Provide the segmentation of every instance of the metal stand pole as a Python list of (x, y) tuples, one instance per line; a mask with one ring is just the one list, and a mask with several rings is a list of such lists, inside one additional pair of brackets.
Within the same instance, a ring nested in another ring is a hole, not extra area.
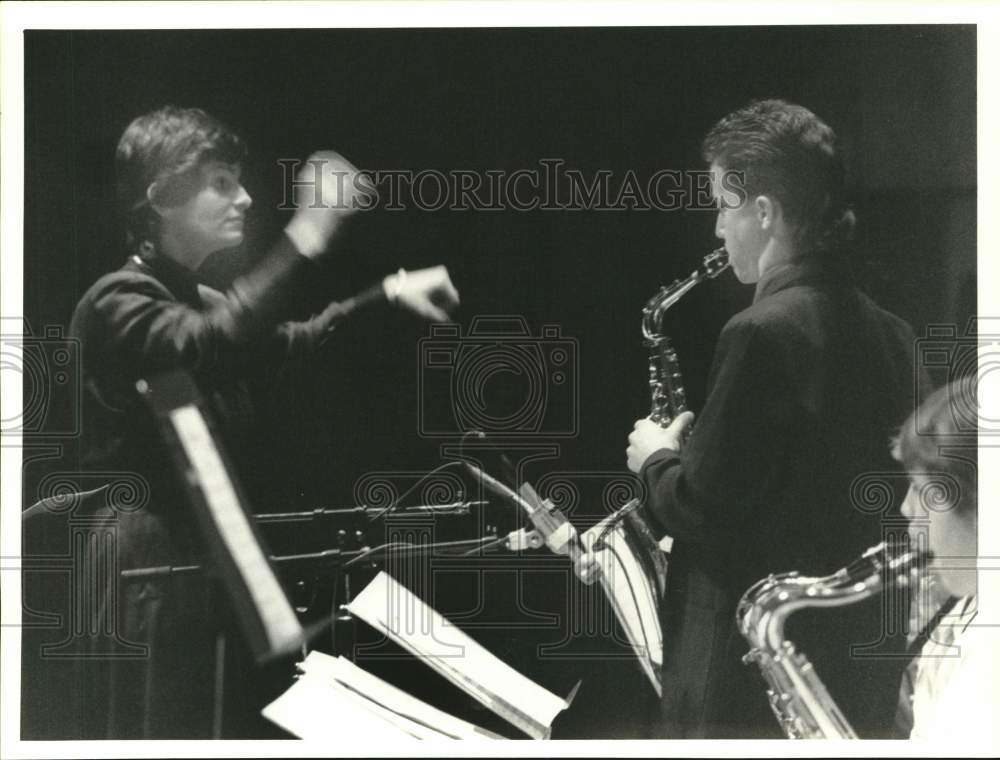
[(216, 636), (215, 647), (215, 659), (213, 701), (212, 732), (212, 739), (222, 739), (222, 734), (224, 707), (225, 666), (226, 648), (226, 636), (223, 631), (219, 631)]

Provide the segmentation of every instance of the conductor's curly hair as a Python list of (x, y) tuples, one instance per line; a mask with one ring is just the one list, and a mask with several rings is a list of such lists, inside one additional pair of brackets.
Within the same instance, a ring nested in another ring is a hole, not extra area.
[(116, 191), (118, 208), (124, 222), (127, 246), (131, 252), (144, 241), (156, 242), (159, 218), (149, 201), (151, 195), (157, 204), (167, 206), (183, 203), (196, 187), (199, 167), (210, 160), (234, 164), (245, 160), (246, 148), (242, 139), (221, 122), (201, 109), (166, 106), (134, 119), (121, 135), (116, 152)]

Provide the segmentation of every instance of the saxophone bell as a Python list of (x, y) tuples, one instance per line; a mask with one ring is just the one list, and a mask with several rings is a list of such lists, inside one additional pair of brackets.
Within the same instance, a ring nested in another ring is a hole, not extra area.
[(771, 575), (755, 583), (742, 597), (737, 607), (737, 626), (751, 647), (742, 662), (757, 664), (766, 683), (769, 702), (777, 720), (789, 738), (858, 738), (855, 732), (808, 660), (784, 634), (785, 622), (791, 614), (801, 609), (839, 607), (862, 601), (893, 587), (915, 587), (931, 558), (930, 552), (908, 547), (908, 543), (883, 542), (867, 550), (861, 557), (834, 573), (823, 577), (805, 577), (796, 572)]

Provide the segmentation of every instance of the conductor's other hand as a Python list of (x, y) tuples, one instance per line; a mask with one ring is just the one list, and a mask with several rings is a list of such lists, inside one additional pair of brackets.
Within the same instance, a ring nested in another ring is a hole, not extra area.
[(629, 436), (629, 445), (627, 449), (627, 467), (633, 472), (638, 473), (649, 456), (659, 449), (668, 448), (679, 452), (682, 448), (685, 431), (693, 424), (694, 414), (687, 410), (673, 420), (667, 428), (661, 428), (658, 424), (647, 418), (639, 420), (635, 423), (634, 430)]
[(459, 305), (459, 294), (451, 281), (446, 266), (436, 266), (428, 268), (410, 271), (401, 270), (396, 274), (386, 277), (383, 284), (388, 299), (394, 304), (430, 321), (448, 321), (450, 313)]
[(376, 198), (375, 189), (368, 177), (341, 155), (331, 150), (325, 150), (313, 154), (299, 169), (292, 190), (292, 198), (297, 208), (285, 230), (298, 250), (307, 257), (316, 258), (324, 252), (336, 231), (351, 214), (374, 205)]

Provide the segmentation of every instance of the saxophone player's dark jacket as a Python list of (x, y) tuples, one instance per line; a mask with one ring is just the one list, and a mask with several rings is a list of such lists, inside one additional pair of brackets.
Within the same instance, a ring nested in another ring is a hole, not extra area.
[[(83, 472), (104, 476), (109, 487), (78, 495), (72, 512), (50, 499), (35, 504), (23, 514), (25, 556), (71, 556), (69, 518), (115, 532), (115, 546), (81, 549), (86, 556), (74, 556), (79, 563), (113, 562), (118, 570), (195, 562), (201, 559), (193, 519), (164, 443), (133, 389), (136, 379), (179, 367), (191, 372), (206, 399), (248, 494), (261, 498), (260, 483), (274, 476), (263, 418), (269, 395), (284, 387), (281, 375), (295, 370), (308, 371), (308, 359), (346, 316), (364, 304), (386, 301), (380, 284), (348, 301), (329, 303), (306, 321), (284, 322), (302, 310), (315, 278), (315, 267), (283, 235), (261, 262), (224, 293), (206, 286), (191, 272), (168, 259), (130, 257), (123, 267), (99, 279), (78, 302), (69, 334), (80, 341), (83, 363)], [(25, 630), (22, 736), (33, 739), (208, 738), (211, 730), (215, 639), (225, 605), (204, 576), (161, 577), (126, 584), (110, 581), (93, 603), (113, 619), (116, 656), (93, 657), (92, 647), (109, 642), (73, 641), (71, 606), (64, 577), (39, 573), (25, 577), (27, 608), (62, 616), (63, 627)], [(253, 715), (261, 707), (239, 689), (227, 688), (226, 726), (242, 728), (234, 714)], [(38, 657), (43, 645), (57, 645), (62, 639), (82, 649), (78, 658)], [(115, 481), (140, 483), (130, 505), (115, 504)], [(279, 509), (262, 498), (254, 505), (267, 511)], [(240, 641), (230, 636), (229, 658)], [(231, 658), (230, 672), (246, 665)]]
[[(880, 308), (852, 285), (845, 268), (808, 259), (770, 271), (758, 284), (753, 304), (726, 323), (718, 342), (705, 405), (681, 454), (664, 448), (650, 456), (639, 473), (649, 490), (648, 511), (674, 540), (664, 615), (663, 721), (657, 735), (676, 737), (780, 736), (756, 666), (740, 663), (747, 647), (735, 625), (735, 603), (751, 584), (770, 573), (796, 570), (809, 575), (825, 575), (838, 569), (881, 540), (900, 502), (890, 493), (904, 482), (890, 456), (890, 438), (914, 406), (913, 332), (903, 321)], [(888, 735), (903, 660), (865, 657), (849, 647), (879, 641), (883, 627), (879, 604), (822, 613), (800, 612), (789, 620), (788, 637), (807, 653), (835, 699), (862, 735)]]

